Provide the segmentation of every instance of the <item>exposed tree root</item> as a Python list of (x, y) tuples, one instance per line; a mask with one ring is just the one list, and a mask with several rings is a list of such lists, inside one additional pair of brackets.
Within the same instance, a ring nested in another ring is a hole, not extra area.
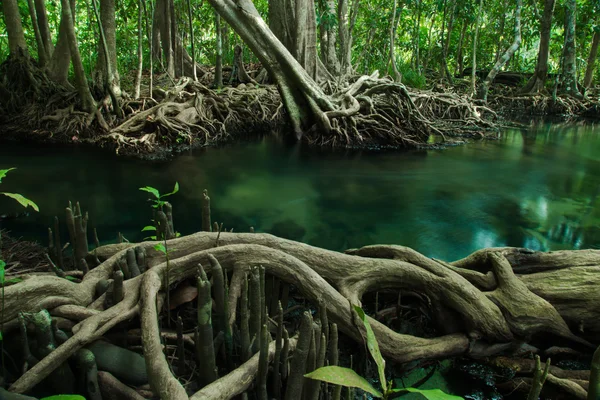
[(161, 102), (146, 109), (131, 112), (125, 121), (111, 130), (110, 134), (95, 140), (102, 146), (114, 147), (117, 153), (124, 151), (128, 153), (145, 152), (150, 153), (157, 147), (184, 144), (200, 146), (211, 144), (226, 140), (229, 136), (229, 132), (252, 129), (253, 126), (274, 126), (281, 123), (281, 117), (278, 94), (274, 87), (255, 87), (247, 84), (242, 88), (226, 88), (221, 91), (216, 91), (188, 78), (183, 78), (173, 89), (162, 93), (164, 97)]
[[(417, 360), (446, 358), (458, 355), (489, 356), (524, 342), (543, 348), (551, 337), (573, 348), (592, 349), (588, 340), (597, 342), (600, 332), (600, 324), (596, 306), (600, 300), (600, 252), (591, 250), (542, 253), (512, 248), (486, 249), (451, 264), (427, 258), (411, 249), (399, 246), (369, 246), (342, 254), (263, 234), (221, 233), (216, 247), (217, 234), (204, 232), (168, 241), (170, 264), (164, 263), (164, 255), (153, 248), (154, 243), (108, 245), (97, 249), (97, 255), (103, 262), (84, 276), (81, 284), (51, 276), (25, 277), (23, 281), (5, 288), (5, 328), (10, 328), (20, 312), (34, 312), (48, 308), (53, 316), (75, 320), (74, 335), (25, 373), (11, 387), (11, 392), (27, 392), (82, 347), (104, 335), (119, 323), (140, 316), (142, 341), (153, 392), (164, 399), (198, 398), (229, 398), (244, 391), (256, 372), (258, 361), (254, 358), (221, 380), (195, 394), (184, 387), (173, 375), (162, 350), (157, 316), (168, 275), (170, 288), (196, 275), (199, 262), (210, 275), (213, 255), (224, 269), (233, 275), (230, 297), (235, 305), (239, 294), (239, 276), (260, 264), (268, 273), (295, 287), (310, 303), (325, 305), (330, 320), (347, 336), (361, 342), (365, 333), (362, 325), (356, 323), (351, 304), (360, 304), (364, 295), (371, 292), (397, 290), (408, 296), (415, 292), (436, 319), (437, 330), (442, 336), (426, 338), (400, 334), (374, 319), (370, 321), (384, 355), (388, 360), (403, 363)], [(127, 249), (135, 246), (145, 249), (148, 271), (125, 281), (122, 300), (107, 310), (102, 307), (104, 295), (94, 302), (97, 282), (109, 278), (116, 267), (126, 259)], [(225, 397), (216, 388), (222, 387), (224, 381), (231, 386)], [(580, 378), (557, 373), (557, 379), (566, 380)], [(556, 384), (574, 390), (572, 384), (557, 380)], [(235, 307), (229, 314), (229, 321), (236, 321)]]

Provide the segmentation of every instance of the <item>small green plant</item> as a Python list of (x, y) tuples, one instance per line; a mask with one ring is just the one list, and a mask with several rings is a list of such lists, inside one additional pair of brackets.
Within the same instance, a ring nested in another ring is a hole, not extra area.
[(62, 394), (60, 395), (56, 395), (48, 397), (43, 398), (40, 400), (84, 400), (86, 399), (82, 396), (78, 395), (66, 394)]
[[(167, 294), (166, 298), (167, 314), (167, 323), (170, 327), (170, 307), (169, 284), (169, 274), (170, 270), (169, 259), (169, 253), (167, 245), (167, 239), (166, 234), (159, 238), (156, 234), (149, 237), (152, 240), (163, 240), (163, 243), (159, 243), (154, 246), (154, 249), (164, 254), (165, 256), (167, 267), (166, 266), (165, 289)], [(165, 198), (179, 192), (179, 185), (176, 181), (173, 191), (169, 193), (161, 195), (158, 189), (148, 186), (138, 189), (147, 192), (153, 195), (155, 197), (148, 200), (153, 203), (152, 206), (156, 211), (162, 211), (162, 210), (166, 203)], [(158, 225), (150, 225), (143, 228), (142, 231), (153, 231), (158, 232)], [(180, 235), (175, 232), (176, 237)]]
[(155, 197), (148, 200), (153, 202), (152, 207), (156, 209), (162, 209), (166, 202), (166, 201), (162, 200), (167, 197), (177, 193), (179, 191), (179, 187), (178, 182), (176, 182), (173, 191), (169, 193), (161, 195), (159, 191), (155, 188), (150, 186), (143, 187), (138, 189), (141, 191), (145, 191), (151, 194)]
[(387, 382), (385, 375), (385, 361), (382, 356), (376, 339), (373, 331), (363, 310), (358, 306), (353, 306), (362, 321), (365, 327), (367, 334), (367, 347), (378, 368), (378, 372), (382, 388), (382, 392), (377, 389), (366, 379), (357, 374), (354, 370), (337, 366), (332, 366), (322, 367), (303, 376), (308, 378), (339, 385), (347, 387), (354, 387), (359, 388), (377, 398), (387, 399), (391, 394), (402, 392), (409, 392), (418, 393), (429, 400), (463, 400), (462, 397), (447, 394), (439, 389), (423, 390), (415, 388), (392, 388), (393, 381)]
[[(152, 204), (152, 208), (158, 211), (162, 211), (163, 207), (167, 202), (163, 199), (177, 193), (179, 190), (179, 186), (177, 181), (172, 192), (161, 195), (159, 191), (155, 188), (150, 186), (139, 188), (139, 190), (152, 194), (153, 198), (148, 199)], [(150, 231), (157, 231), (157, 225), (148, 225), (143, 228), (141, 232)], [(159, 240), (163, 238), (157, 238), (156, 234), (150, 236), (144, 239)]]
[[(6, 263), (2, 260), (1, 247), (2, 241), (0, 235), (0, 272), (1, 298), (2, 303), (1, 308), (1, 316), (2, 322), (0, 325), (0, 335), (2, 372), (4, 372), (4, 361), (3, 332), (4, 310), (4, 290), (6, 282), (5, 279), (5, 271)], [(0, 192), (0, 194), (13, 199), (20, 203), (25, 208), (31, 206), (35, 211), (39, 211), (38, 206), (32, 201), (20, 194), (14, 193)], [(8, 173), (17, 168), (10, 168), (8, 169), (0, 170), (0, 184), (2, 180)]]

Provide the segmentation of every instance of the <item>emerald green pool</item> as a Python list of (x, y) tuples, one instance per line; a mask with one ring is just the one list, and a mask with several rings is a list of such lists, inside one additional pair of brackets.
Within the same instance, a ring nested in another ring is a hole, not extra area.
[[(519, 246), (542, 250), (600, 248), (600, 210), (597, 206), (600, 189), (600, 127), (592, 125), (541, 124), (526, 130), (506, 130), (499, 141), (477, 142), (442, 150), (391, 152), (317, 151), (300, 145), (286, 146), (271, 138), (183, 154), (168, 162), (152, 163), (122, 158), (85, 148), (36, 148), (0, 143), (0, 168), (17, 167), (2, 183), (1, 190), (19, 192), (39, 203), (40, 213), (0, 220), (1, 227), (12, 231), (15, 235), (45, 243), (48, 229), (55, 214), (62, 217), (68, 200), (78, 200), (90, 214), (90, 227), (97, 227), (102, 242), (116, 241), (118, 231), (131, 241), (143, 239), (141, 228), (148, 224), (152, 215), (147, 195), (137, 188), (149, 185), (167, 193), (178, 181), (182, 190), (173, 197), (175, 229), (183, 234), (199, 231), (202, 189), (207, 188), (212, 199), (212, 218), (237, 231), (248, 231), (251, 225), (259, 232), (267, 232), (335, 250), (377, 243), (391, 243), (409, 246), (429, 256), (449, 260), (460, 258), (479, 248), (494, 246)], [(0, 199), (0, 214), (19, 213), (19, 207), (6, 199)]]

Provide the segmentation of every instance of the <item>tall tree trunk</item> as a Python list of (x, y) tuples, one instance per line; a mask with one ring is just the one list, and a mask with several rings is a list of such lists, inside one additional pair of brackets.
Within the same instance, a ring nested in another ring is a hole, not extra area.
[[(108, 82), (111, 91), (117, 96), (121, 97), (120, 80), (117, 61), (116, 32), (115, 0), (100, 0), (100, 17), (101, 27), (104, 34), (106, 45), (106, 52), (103, 48), (104, 46), (100, 40), (99, 44), (98, 63), (98, 69), (104, 82)], [(104, 58), (108, 56), (108, 61)]]
[(471, 80), (471, 91), (473, 97), (476, 93), (476, 80), (477, 58), (477, 47), (478, 37), (481, 20), (482, 11), (483, 5), (483, 0), (479, 0), (479, 6), (477, 15), (476, 22), (475, 30), (473, 38), (472, 63)]
[[(61, 14), (61, 19), (59, 27), (59, 32), (57, 42), (53, 52), (52, 57), (47, 67), (48, 75), (53, 81), (66, 86), (71, 86), (68, 80), (69, 68), (71, 61), (71, 56), (68, 35), (68, 21), (64, 19), (63, 14)], [(72, 9), (75, 9), (75, 0), (69, 0)]]
[(515, 25), (514, 40), (512, 44), (497, 62), (487, 76), (480, 88), (478, 94), (478, 98), (487, 101), (487, 97), (490, 85), (504, 65), (510, 60), (521, 44), (521, 20), (522, 0), (517, 0), (515, 12)]
[(41, 36), (36, 14), (35, 11), (35, 6), (32, 0), (28, 0), (28, 8), (32, 25), (34, 32), (38, 53), (38, 59), (39, 63), (42, 67), (46, 65), (48, 61), (46, 52), (44, 44)]
[(534, 74), (522, 90), (523, 93), (528, 93), (535, 94), (544, 90), (548, 72), (549, 47), (552, 24), (552, 19), (554, 12), (555, 0), (545, 0), (543, 14), (540, 23), (540, 42), (538, 51), (538, 55), (536, 67)]
[(461, 33), (457, 49), (455, 75), (462, 76), (463, 72), (463, 57), (464, 59), (463, 52), (464, 40), (468, 26), (467, 20), (465, 19), (462, 26)]
[[(390, 25), (390, 58), (395, 80), (397, 82), (401, 82), (402, 76), (398, 69), (396, 64), (395, 47), (395, 38), (397, 30), (398, 23), (400, 18), (400, 15), (397, 16), (397, 0), (394, 0), (392, 15), (392, 19)], [(401, 7), (400, 12), (403, 11)]]
[(221, 21), (221, 17), (218, 12), (215, 11), (215, 19), (216, 41), (215, 69), (214, 84), (215, 87), (220, 88), (223, 86), (222, 65), (222, 40)]
[(286, 0), (268, 0), (268, 14), (269, 28), (288, 50), (292, 51), (292, 43), (290, 35), (291, 31), (291, 28), (288, 23), (289, 21), (287, 14), (292, 11), (286, 8)]
[(348, 10), (348, 0), (339, 0), (337, 14), (338, 12), (338, 33), (339, 49), (340, 71), (342, 74), (346, 74), (348, 72), (348, 68), (350, 64), (348, 57), (350, 50), (348, 46), (349, 41), (348, 20), (347, 16)]
[(46, 52), (46, 56), (49, 61), (52, 56), (54, 50), (54, 46), (52, 42), (52, 37), (50, 31), (48, 20), (47, 12), (44, 0), (34, 0), (35, 7), (36, 13), (37, 21), (44, 46)]
[(414, 32), (414, 48), (413, 52), (414, 68), (417, 73), (420, 73), (420, 28), (421, 10), (421, 6), (422, 0), (415, 0), (416, 5), (417, 9), (417, 17), (415, 21)]
[(61, 18), (65, 23), (67, 36), (75, 77), (76, 85), (82, 105), (82, 108), (91, 115), (96, 115), (99, 123), (103, 129), (108, 130), (106, 123), (97, 109), (89, 88), (81, 59), (75, 34), (73, 14), (69, 0), (61, 0), (62, 13)]
[[(195, 65), (196, 63), (195, 54), (195, 38), (193, 26), (192, 10), (191, 5), (191, 1), (187, 0), (188, 15), (189, 31), (190, 35), (191, 53), (192, 65), (196, 66)], [(193, 77), (194, 81), (197, 81), (197, 72), (195, 66), (193, 69)]]
[(600, 42), (600, 30), (598, 26), (595, 31), (593, 36), (592, 43), (588, 59), (587, 64), (584, 81), (584, 86), (587, 90), (587, 88), (591, 87), (592, 82), (595, 69), (595, 65), (598, 54), (598, 49)]
[(428, 30), (427, 45), (427, 55), (423, 63), (423, 70), (427, 70), (429, 63), (431, 59), (432, 47), (431, 43), (434, 30), (435, 21), (437, 16), (437, 12), (435, 11), (434, 11), (431, 17), (431, 22)]
[(170, 0), (157, 0), (156, 5), (157, 13), (155, 13), (157, 23), (160, 30), (160, 36), (162, 51), (166, 64), (166, 69), (168, 74), (171, 78), (175, 78), (175, 69), (174, 50), (172, 46), (172, 42), (171, 35), (172, 31), (171, 24), (172, 21), (171, 14)]
[(110, 61), (111, 57), (104, 29), (100, 21), (100, 16), (96, 2), (96, 0), (92, 0), (93, 9), (98, 21), (98, 28), (100, 36), (100, 40), (101, 48), (104, 54), (103, 58), (105, 65), (104, 64), (103, 82), (105, 89), (109, 94), (113, 104), (113, 109), (115, 113), (119, 118), (123, 118), (123, 114), (119, 104), (113, 83), (110, 78), (116, 74), (112, 70), (112, 66)]
[[(450, 9), (450, 19), (448, 23), (447, 34), (444, 38), (444, 26), (442, 30), (441, 40), (442, 46), (441, 75), (446, 77), (449, 82), (452, 83), (453, 79), (448, 67), (448, 63), (447, 60), (450, 42), (454, 26), (456, 11), (457, 0), (452, 0), (452, 5)], [(446, 11), (444, 11), (444, 24), (446, 19)]]
[[(325, 4), (327, 13), (330, 17), (325, 27), (327, 32), (326, 37), (327, 38), (325, 63), (329, 71), (333, 74), (339, 74), (340, 64), (337, 58), (336, 49), (336, 38), (337, 36), (334, 31), (334, 24), (332, 21), (336, 14), (335, 8), (335, 4), (333, 0), (326, 0)], [(323, 43), (320, 44), (323, 46)]]
[(575, 34), (576, 30), (576, 0), (566, 0), (565, 5), (565, 20), (563, 58), (562, 83), (562, 92), (577, 97), (582, 97), (577, 86), (577, 75)]
[(140, 97), (141, 86), (143, 63), (143, 7), (142, 0), (138, 0), (138, 45), (137, 47), (138, 65), (135, 84), (134, 98), (137, 99)]
[(17, 0), (2, 0), (2, 6), (4, 19), (8, 36), (9, 48), (10, 53), (12, 56), (29, 55), (21, 22), (21, 18), (17, 2)]
[(174, 77), (182, 76), (183, 74), (181, 63), (182, 57), (183, 45), (179, 36), (178, 31), (177, 21), (174, 3), (174, 0), (167, 0), (168, 5), (169, 9), (170, 25), (170, 33), (171, 47), (173, 56), (174, 70)]
[[(139, 0), (143, 8), (147, 33), (149, 44), (149, 81), (149, 92), (148, 96), (153, 99), (153, 65), (154, 57), (153, 53), (154, 39), (154, 9), (152, 6), (152, 15), (148, 18), (148, 11), (146, 5), (145, 0)], [(151, 25), (148, 21), (152, 21)], [(150, 7), (152, 2), (150, 1)]]
[(504, 36), (506, 16), (507, 11), (506, 10), (506, 4), (501, 4), (502, 10), (500, 18), (499, 30), (498, 33), (499, 33), (497, 42), (495, 59), (494, 62), (496, 62), (500, 59), (504, 41)]
[[(231, 25), (259, 59), (270, 75), (277, 83), (281, 96), (289, 115), (296, 137), (300, 138), (305, 130), (317, 123), (328, 133), (327, 126), (328, 120), (323, 110), (332, 110), (333, 106), (321, 89), (304, 68), (288, 51), (269, 29), (260, 16), (251, 0), (208, 0), (220, 15)], [(316, 58), (316, 48), (313, 47), (314, 60)], [(316, 39), (316, 29), (314, 29), (312, 37)], [(294, 48), (298, 50), (298, 42)], [(298, 23), (298, 13), (296, 17)]]

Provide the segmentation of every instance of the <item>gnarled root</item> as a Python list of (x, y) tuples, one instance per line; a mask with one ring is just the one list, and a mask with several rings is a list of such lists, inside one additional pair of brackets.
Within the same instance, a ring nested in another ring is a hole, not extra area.
[[(103, 298), (94, 301), (95, 286), (102, 279), (107, 279), (133, 244), (126, 243), (101, 247), (96, 253), (103, 262), (87, 274), (79, 285), (57, 277), (28, 278), (5, 289), (6, 302), (5, 321), (14, 320), (18, 311), (32, 311), (47, 307), (55, 315), (79, 321), (73, 329), (74, 335), (42, 360), (11, 386), (11, 391), (26, 392), (84, 345), (100, 337), (118, 323), (140, 314), (143, 347), (153, 391), (165, 399), (180, 399), (191, 394), (172, 374), (161, 347), (156, 302), (160, 291), (196, 275), (199, 262), (210, 275), (210, 257), (215, 256), (225, 272), (233, 273), (230, 303), (235, 304), (242, 291), (238, 290), (240, 277), (255, 266), (262, 265), (268, 274), (294, 286), (311, 304), (325, 306), (329, 320), (336, 323), (340, 331), (361, 343), (365, 334), (363, 325), (356, 323), (351, 305), (360, 303), (367, 292), (395, 290), (414, 294), (427, 303), (433, 315), (446, 322), (449, 314), (460, 323), (440, 326), (441, 336), (429, 338), (400, 334), (374, 319), (369, 319), (384, 355), (388, 360), (402, 363), (416, 360), (448, 358), (457, 355), (488, 356), (510, 348), (512, 344), (527, 341), (536, 342), (536, 333), (548, 333), (574, 347), (592, 348), (586, 340), (597, 340), (600, 330), (595, 306), (600, 300), (600, 292), (587, 290), (600, 284), (600, 251), (541, 253), (508, 248), (484, 250), (451, 264), (428, 258), (410, 249), (399, 246), (370, 246), (343, 254), (264, 234), (201, 233), (166, 241), (171, 261), (166, 265), (163, 254), (153, 249), (154, 242), (146, 242), (136, 245), (145, 249), (149, 270), (124, 282), (124, 299), (109, 309), (85, 312), (85, 308), (98, 308)], [(235, 386), (228, 393), (232, 396), (245, 390), (248, 380), (234, 382), (241, 377), (255, 377), (258, 361), (253, 358), (235, 371), (198, 392), (191, 398), (214, 398), (219, 394), (214, 390), (225, 382)], [(589, 314), (580, 314), (571, 304), (589, 308)], [(585, 327), (584, 331), (573, 329), (574, 321)], [(236, 320), (234, 308), (229, 315), (229, 322)], [(514, 271), (537, 271), (516, 276)], [(554, 284), (563, 282), (560, 291)], [(215, 247), (218, 234), (219, 246)]]

